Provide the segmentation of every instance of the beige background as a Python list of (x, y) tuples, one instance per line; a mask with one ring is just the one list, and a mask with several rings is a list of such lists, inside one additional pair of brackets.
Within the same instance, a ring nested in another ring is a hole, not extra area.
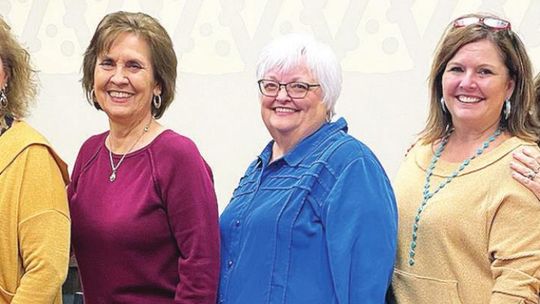
[(511, 21), (513, 28), (524, 40), (537, 71), (540, 66), (540, 0), (483, 1), (465, 0), (349, 0), (270, 0), (266, 1), (218, 0), (186, 1), (174, 0), (124, 1), (87, 0), (0, 0), (0, 12), (8, 21), (19, 38), (29, 49), (40, 74), (41, 86), (37, 104), (29, 121), (45, 134), (71, 167), (82, 142), (91, 135), (104, 131), (108, 127), (105, 114), (95, 110), (85, 102), (80, 85), (82, 55), (98, 22), (106, 13), (119, 10), (143, 11), (158, 18), (173, 38), (180, 60), (176, 100), (161, 121), (167, 126), (193, 139), (213, 169), (221, 211), (226, 205), (233, 190), (248, 164), (256, 157), (269, 138), (260, 118), (254, 64), (261, 47), (273, 38), (289, 32), (308, 32), (332, 46), (340, 59), (344, 72), (343, 92), (337, 104), (337, 117), (345, 116), (349, 123), (349, 132), (369, 145), (379, 157), (392, 179), (406, 149), (423, 125), (427, 107), (426, 80), (433, 50), (445, 26), (454, 18), (465, 13), (481, 11), (495, 13)]

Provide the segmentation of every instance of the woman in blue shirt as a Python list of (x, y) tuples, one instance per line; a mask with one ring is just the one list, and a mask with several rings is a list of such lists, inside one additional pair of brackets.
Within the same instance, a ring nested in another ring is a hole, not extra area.
[(303, 35), (289, 35), (268, 45), (261, 54), (257, 67), (257, 74), (260, 91), (261, 115), (272, 139), (246, 171), (221, 217), (221, 272), (219, 303), (242, 304), (249, 303), (338, 304), (361, 303), (382, 303), (391, 277), (396, 245), (396, 212), (394, 194), (384, 170), (375, 156), (364, 144), (347, 134), (347, 124), (343, 117), (333, 123), (334, 106), (341, 90), (341, 69), (334, 54), (329, 47)]

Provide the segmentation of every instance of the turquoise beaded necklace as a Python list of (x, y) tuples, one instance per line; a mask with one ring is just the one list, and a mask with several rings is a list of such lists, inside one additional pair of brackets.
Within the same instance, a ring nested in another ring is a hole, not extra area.
[(472, 156), (464, 160), (455, 171), (441, 182), (433, 192), (430, 192), (430, 181), (437, 163), (448, 142), (451, 132), (442, 139), (440, 144), (433, 156), (426, 172), (424, 188), (423, 189), (423, 198), (419, 208), (417, 210), (412, 229), (412, 238), (409, 251), (409, 265), (412, 266), (415, 264), (415, 256), (417, 245), (417, 241), (419, 224), (422, 212), (423, 212), (427, 205), (428, 201), (454, 179), (462, 171), (469, 165), (471, 161), (482, 154), (489, 146), (502, 132), (500, 126), (476, 151)]

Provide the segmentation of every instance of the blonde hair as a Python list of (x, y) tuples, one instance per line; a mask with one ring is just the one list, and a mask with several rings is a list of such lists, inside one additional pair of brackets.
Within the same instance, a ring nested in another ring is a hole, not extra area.
[(5, 74), (7, 75), (7, 80), (5, 89), (5, 93), (8, 100), (8, 104), (6, 109), (0, 108), (0, 117), (7, 115), (17, 118), (23, 118), (28, 114), (29, 108), (35, 98), (37, 91), (37, 84), (35, 72), (30, 63), (30, 56), (26, 49), (15, 39), (8, 24), (0, 16), (0, 56)]
[[(430, 100), (430, 107), (426, 126), (420, 134), (421, 140), (425, 143), (431, 143), (445, 135), (453, 125), (450, 114), (443, 111), (440, 101), (442, 95), (442, 76), (448, 63), (464, 45), (486, 39), (490, 41), (496, 46), (509, 73), (509, 77), (515, 81), (515, 88), (510, 99), (512, 109), (508, 120), (502, 122), (505, 129), (512, 135), (527, 140), (537, 141), (536, 131), (540, 125), (539, 118), (532, 114), (536, 114), (536, 105), (534, 101), (534, 93), (532, 77), (532, 68), (530, 60), (522, 41), (511, 29), (503, 30), (496, 30), (479, 23), (457, 28), (451, 23), (447, 28), (436, 49), (429, 76)], [(493, 15), (475, 14), (469, 14), (459, 18), (470, 17), (490, 17), (499, 18)]]
[(166, 31), (156, 19), (144, 13), (135, 13), (119, 11), (105, 16), (98, 25), (88, 47), (84, 53), (83, 66), (82, 68), (83, 72), (82, 84), (87, 100), (99, 110), (101, 110), (100, 106), (95, 102), (93, 94), (94, 76), (94, 72), (98, 56), (107, 51), (118, 36), (123, 33), (132, 33), (144, 39), (149, 46), (151, 57), (151, 61), (154, 73), (154, 78), (161, 88), (162, 105), (158, 110), (151, 105), (153, 114), (155, 118), (160, 118), (174, 99), (177, 70), (177, 58), (173, 48), (172, 40)]

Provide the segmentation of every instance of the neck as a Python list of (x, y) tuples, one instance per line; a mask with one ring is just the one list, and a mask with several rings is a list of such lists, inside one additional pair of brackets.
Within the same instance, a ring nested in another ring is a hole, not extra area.
[(272, 147), (272, 156), (271, 161), (273, 161), (280, 158), (284, 155), (288, 153), (298, 142), (298, 141), (278, 139), (276, 138)]
[(120, 123), (113, 121), (109, 118), (110, 131), (108, 140), (109, 142), (109, 148), (113, 152), (117, 154), (123, 154), (127, 152), (131, 148), (135, 149), (138, 147), (133, 147), (134, 143), (142, 136), (146, 133), (145, 128), (150, 129), (154, 122), (152, 116), (149, 116), (142, 119), (128, 123)]
[(288, 133), (274, 132), (270, 131), (274, 142), (272, 149), (272, 154), (271, 161), (273, 161), (280, 158), (291, 150), (300, 142), (305, 138), (316, 132), (325, 122), (324, 121), (313, 125), (302, 133), (292, 131)]
[[(441, 156), (441, 159), (451, 162), (460, 162), (470, 157), (481, 147), (488, 138), (494, 134), (499, 127), (499, 121), (487, 127), (474, 129), (472, 128), (461, 128), (456, 126), (449, 138), (444, 152)], [(508, 137), (507, 133), (502, 133), (485, 149), (484, 154), (496, 147)]]
[(487, 126), (481, 127), (471, 127), (455, 125), (451, 139), (452, 141), (463, 144), (472, 143), (476, 143), (484, 140), (493, 134), (499, 127), (499, 120)]

